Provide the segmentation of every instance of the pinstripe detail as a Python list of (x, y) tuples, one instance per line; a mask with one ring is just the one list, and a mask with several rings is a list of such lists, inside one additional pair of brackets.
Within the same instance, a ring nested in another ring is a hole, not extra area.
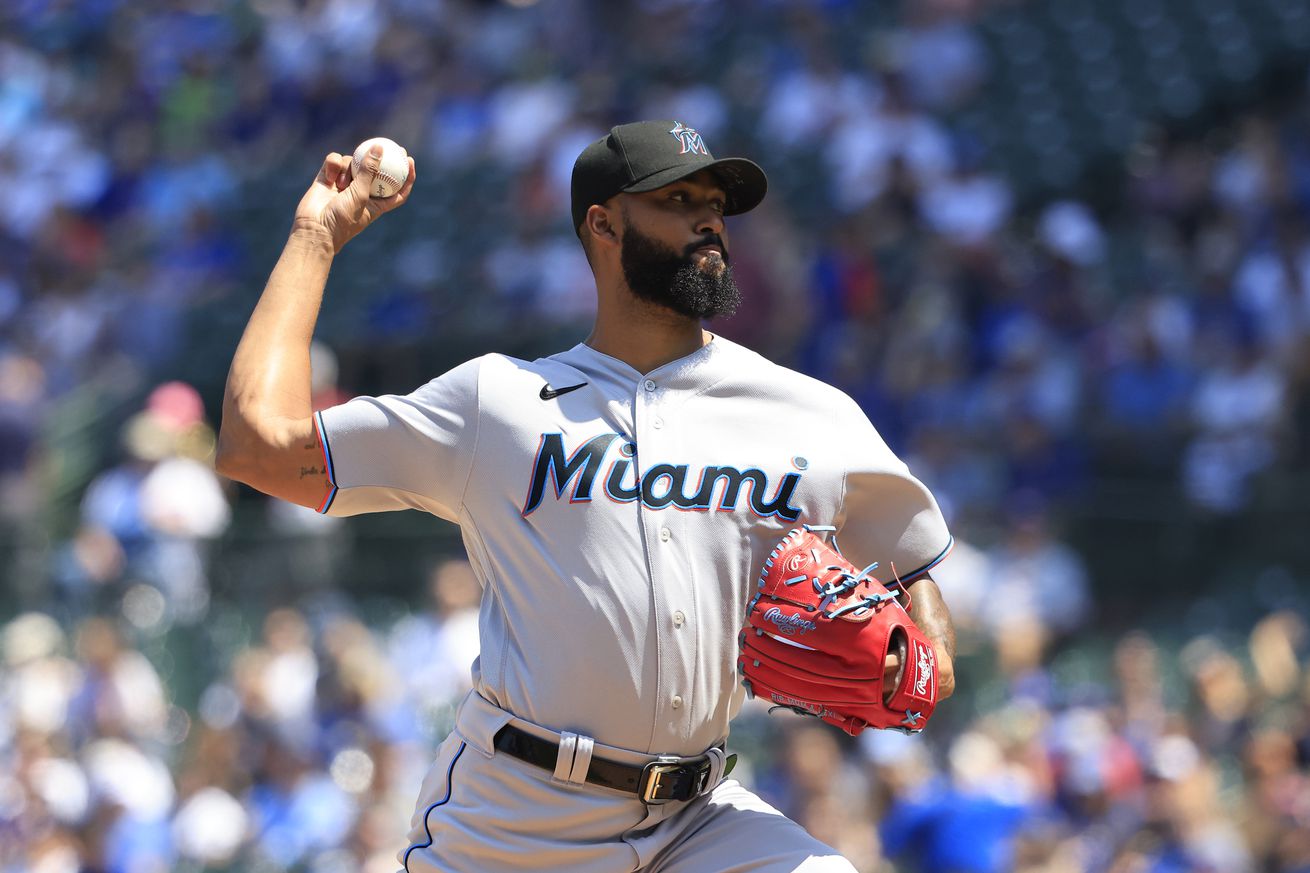
[(317, 509), (317, 513), (324, 514), (328, 512), (338, 491), (335, 481), (335, 473), (321, 411), (314, 414), (314, 421), (318, 434), (330, 487), (321, 504)]
[(428, 848), (433, 844), (433, 837), (428, 822), (428, 817), (434, 809), (449, 802), (453, 788), (452, 778), (455, 765), (466, 748), (466, 743), (461, 742), (460, 746), (451, 761), (447, 773), (447, 788), (445, 796), (440, 800), (433, 803), (425, 810), (423, 818), (424, 829), (427, 835), (427, 843), (416, 843), (407, 849), (402, 860), (402, 864), (406, 873), (410, 873), (408, 866), (408, 858), (415, 849)]

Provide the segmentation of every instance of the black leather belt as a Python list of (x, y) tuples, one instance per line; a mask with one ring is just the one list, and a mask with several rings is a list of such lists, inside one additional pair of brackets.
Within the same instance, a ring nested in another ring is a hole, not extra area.
[[(586, 782), (634, 794), (648, 804), (660, 804), (672, 801), (686, 801), (702, 793), (711, 774), (712, 765), (709, 756), (689, 759), (662, 756), (643, 766), (624, 764), (592, 756), (586, 776)], [(493, 740), (495, 749), (552, 772), (555, 768), (559, 749), (557, 743), (539, 738), (511, 725), (506, 725), (498, 731)], [(736, 759), (736, 754), (728, 756), (724, 769), (724, 775), (731, 771)]]

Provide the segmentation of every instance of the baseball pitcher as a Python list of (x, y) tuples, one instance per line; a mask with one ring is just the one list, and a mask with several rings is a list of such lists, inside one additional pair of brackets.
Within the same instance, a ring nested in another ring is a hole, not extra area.
[(726, 218), (753, 209), (766, 194), (766, 174), (749, 159), (715, 159), (697, 130), (670, 120), (618, 125), (579, 155), (572, 176), (572, 220), (595, 277), (598, 310), (592, 334), (573, 348), (531, 362), (492, 354), (460, 365), (406, 395), (363, 397), (311, 415), (309, 346), (333, 257), (354, 235), (410, 197), (416, 173), (390, 198), (368, 196), (380, 153), (371, 151), (356, 177), (347, 156), (329, 154), (295, 213), (292, 233), (240, 340), (228, 378), (218, 456), (219, 471), (274, 496), (335, 515), (417, 508), (456, 523), (483, 589), (475, 683), (426, 778), (399, 861), (406, 873), (437, 871), (852, 871), (851, 864), (730, 778), (729, 724), (749, 693), (856, 733), (867, 727), (918, 731), (953, 687), (953, 629), (930, 571), (953, 544), (936, 503), (846, 394), (706, 331), (702, 323), (737, 307)]

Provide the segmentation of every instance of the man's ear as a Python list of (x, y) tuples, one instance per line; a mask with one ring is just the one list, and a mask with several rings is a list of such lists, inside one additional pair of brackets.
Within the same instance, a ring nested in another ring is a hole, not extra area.
[(596, 204), (589, 207), (583, 222), (595, 242), (602, 243), (615, 243), (618, 239), (617, 231), (611, 220), (611, 210), (602, 205)]

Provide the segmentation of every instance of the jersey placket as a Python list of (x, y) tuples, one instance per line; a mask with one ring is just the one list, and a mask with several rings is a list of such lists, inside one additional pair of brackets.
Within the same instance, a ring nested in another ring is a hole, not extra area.
[(660, 508), (650, 505), (653, 498), (657, 504), (670, 490), (687, 486), (676, 477), (648, 475), (660, 465), (682, 466), (681, 437), (670, 424), (674, 404), (670, 403), (669, 389), (660, 384), (658, 378), (646, 377), (639, 381), (634, 403), (638, 462), (642, 488), (641, 521), (648, 552), (657, 647), (655, 722), (657, 733), (663, 725), (678, 735), (689, 729), (694, 702), (691, 696), (697, 659), (694, 596), (691, 576), (686, 570), (682, 512), (670, 502)]

